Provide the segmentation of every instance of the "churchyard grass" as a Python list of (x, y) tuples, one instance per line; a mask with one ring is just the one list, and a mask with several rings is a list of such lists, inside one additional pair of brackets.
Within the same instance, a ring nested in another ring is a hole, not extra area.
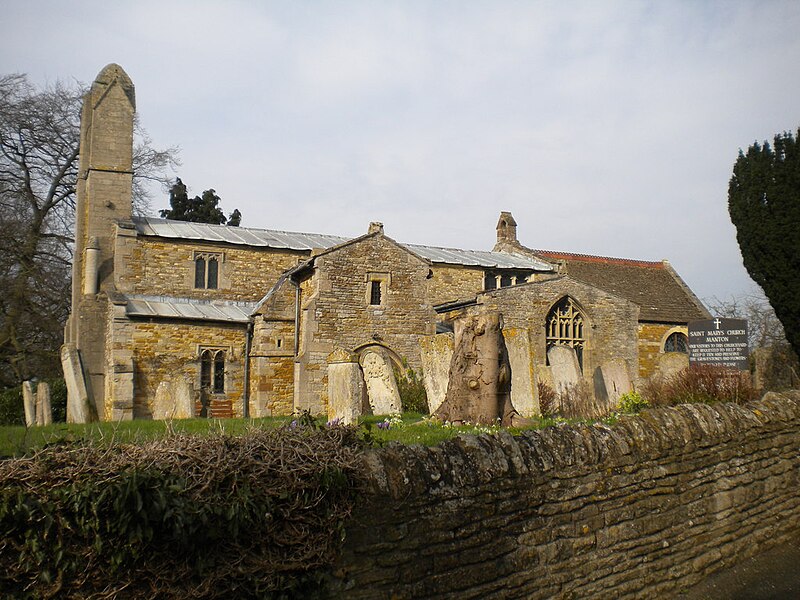
[[(82, 424), (57, 423), (40, 427), (6, 426), (0, 427), (0, 458), (20, 456), (47, 445), (87, 439), (100, 443), (136, 443), (176, 433), (198, 434), (221, 433), (237, 435), (253, 428), (271, 428), (291, 425), (297, 418), (290, 416), (253, 419), (192, 419), (168, 421), (139, 420), (113, 423), (109, 422)], [(501, 429), (499, 425), (464, 424), (460, 425), (443, 424), (419, 413), (405, 413), (400, 416), (365, 416), (360, 423), (366, 441), (374, 446), (393, 442), (431, 446), (460, 435), (475, 435), (496, 433)], [(565, 419), (547, 417), (532, 420), (532, 424), (525, 429), (539, 429), (563, 423), (588, 422), (577, 419)], [(512, 435), (521, 432), (520, 428), (508, 428)], [(315, 420), (318, 426), (324, 426), (324, 420), (320, 418)]]

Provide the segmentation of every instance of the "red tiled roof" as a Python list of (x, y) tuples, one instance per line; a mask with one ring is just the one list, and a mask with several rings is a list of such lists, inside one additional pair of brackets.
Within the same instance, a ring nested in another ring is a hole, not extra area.
[(691, 320), (709, 318), (707, 310), (666, 261), (647, 261), (533, 249), (530, 252), (547, 260), (564, 262), (568, 276), (625, 298), (640, 306), (640, 319), (644, 321), (674, 323), (684, 323)]

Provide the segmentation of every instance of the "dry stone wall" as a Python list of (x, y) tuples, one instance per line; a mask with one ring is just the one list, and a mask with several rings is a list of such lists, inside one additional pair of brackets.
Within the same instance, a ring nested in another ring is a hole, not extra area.
[(781, 396), (770, 395), (752, 405), (688, 405), (649, 411), (639, 416), (623, 418), (617, 424), (555, 427), (514, 437), (505, 432), (496, 436), (460, 437), (435, 447), (393, 445), (369, 453), (365, 459), (370, 476), (348, 530), (343, 555), (330, 576), (335, 597), (354, 598), (671, 598), (717, 570), (790, 539), (800, 528), (800, 495), (796, 493), (800, 468), (800, 391)]

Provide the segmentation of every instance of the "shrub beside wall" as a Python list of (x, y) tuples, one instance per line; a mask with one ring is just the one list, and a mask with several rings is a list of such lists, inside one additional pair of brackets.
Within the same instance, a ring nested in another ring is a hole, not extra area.
[(639, 416), (622, 417), (616, 425), (566, 426), (521, 434), (457, 438), (432, 448), (396, 445), (368, 453), (369, 491), (363, 495), (348, 528), (344, 553), (330, 578), (334, 589), (341, 598), (603, 598), (668, 597), (695, 584), (714, 571), (790, 539), (800, 528), (800, 495), (797, 491), (800, 462), (800, 391), (781, 396), (770, 394), (751, 404), (684, 405), (645, 411)]

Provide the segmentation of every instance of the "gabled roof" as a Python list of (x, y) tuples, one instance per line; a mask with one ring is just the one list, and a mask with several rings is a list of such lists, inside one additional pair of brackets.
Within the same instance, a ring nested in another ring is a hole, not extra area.
[[(325, 250), (353, 241), (349, 238), (323, 234), (292, 232), (196, 223), (149, 217), (134, 217), (133, 221), (137, 231), (140, 235), (187, 240), (198, 240), (247, 246), (293, 250), (298, 251)], [(552, 267), (547, 263), (533, 257), (502, 252), (468, 250), (398, 243), (409, 251), (432, 263), (448, 264), (489, 268), (504, 268), (539, 271), (551, 271)]]
[(667, 261), (647, 261), (531, 249), (531, 252), (545, 259), (556, 261), (563, 261), (566, 267), (566, 274), (571, 277), (630, 300), (640, 307), (640, 320), (657, 322), (684, 323), (690, 320), (710, 318), (708, 311), (680, 278)]

